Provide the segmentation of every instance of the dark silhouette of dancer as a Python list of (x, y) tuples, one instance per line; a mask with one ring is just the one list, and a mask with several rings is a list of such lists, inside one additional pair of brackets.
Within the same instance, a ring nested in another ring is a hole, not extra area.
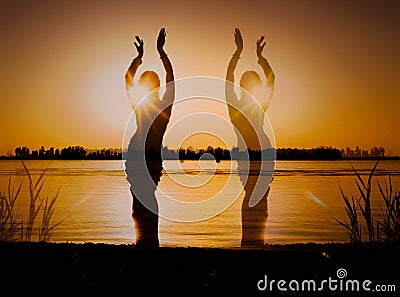
[(144, 42), (137, 35), (135, 44), (138, 54), (133, 60), (125, 76), (127, 92), (138, 87), (145, 87), (148, 91), (148, 95), (143, 98), (133, 98), (142, 100), (133, 106), (136, 118), (137, 129), (130, 141), (125, 164), (125, 170), (130, 187), (133, 199), (132, 208), (132, 217), (135, 225), (136, 235), (136, 247), (154, 248), (159, 246), (158, 231), (158, 204), (155, 195), (155, 191), (163, 171), (161, 154), (162, 142), (165, 131), (171, 115), (172, 106), (175, 95), (175, 90), (173, 69), (170, 61), (163, 48), (165, 44), (166, 33), (163, 27), (159, 33), (157, 41), (157, 49), (166, 72), (166, 89), (161, 101), (159, 92), (160, 80), (157, 74), (153, 71), (145, 71), (140, 77), (138, 81), (139, 86), (134, 85), (134, 79), (138, 68), (142, 62), (144, 50)]
[[(270, 140), (263, 130), (265, 114), (274, 89), (275, 75), (266, 58), (262, 57), (262, 52), (265, 46), (264, 36), (257, 40), (256, 45), (256, 51), (259, 64), (263, 70), (266, 78), (266, 88), (271, 91), (265, 98), (255, 97), (260, 105), (258, 107), (252, 96), (256, 96), (255, 89), (262, 86), (262, 80), (256, 71), (248, 71), (244, 72), (240, 80), (241, 92), (239, 100), (234, 88), (234, 73), (243, 48), (243, 40), (239, 29), (235, 29), (234, 37), (235, 39), (236, 49), (227, 67), (225, 93), (230, 118), (237, 134), (239, 151), (243, 152), (249, 149), (259, 151), (268, 160), (268, 150), (271, 146)], [(267, 199), (270, 189), (268, 188), (260, 201), (253, 207), (249, 206), (250, 199), (260, 174), (264, 174), (265, 165), (261, 161), (247, 160), (240, 160), (239, 156), (238, 165), (238, 171), (245, 192), (245, 196), (242, 205), (242, 234), (241, 247), (259, 247), (264, 246), (264, 240), (266, 223), (268, 216), (268, 210)], [(272, 163), (266, 167), (272, 167)]]

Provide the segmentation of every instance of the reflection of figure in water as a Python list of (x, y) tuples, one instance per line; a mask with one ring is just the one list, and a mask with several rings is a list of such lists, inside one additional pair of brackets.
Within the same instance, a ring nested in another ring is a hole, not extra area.
[[(135, 224), (136, 236), (136, 246), (141, 247), (159, 247), (158, 232), (158, 204), (155, 195), (155, 191), (162, 174), (162, 169), (161, 150), (163, 137), (170, 117), (175, 94), (173, 69), (169, 59), (163, 48), (165, 43), (166, 32), (163, 27), (159, 33), (157, 41), (157, 49), (166, 72), (166, 89), (161, 101), (159, 92), (160, 82), (158, 75), (152, 71), (145, 71), (140, 77), (138, 81), (138, 86), (134, 84), (134, 80), (137, 69), (142, 62), (144, 47), (144, 42), (137, 35), (134, 43), (138, 53), (137, 57), (133, 60), (125, 76), (127, 92), (129, 96), (137, 94), (134, 90), (143, 87), (147, 88), (148, 97), (133, 106), (135, 112), (137, 129), (130, 141), (126, 161), (126, 175), (131, 187), (131, 192), (133, 197), (132, 210), (132, 217)], [(144, 98), (132, 98), (140, 100)]]
[[(272, 96), (274, 87), (275, 75), (266, 58), (262, 57), (262, 52), (266, 43), (263, 35), (256, 43), (256, 51), (258, 59), (258, 63), (262, 68), (266, 78), (266, 85), (262, 86), (262, 81), (259, 75), (254, 71), (245, 71), (240, 80), (241, 93), (239, 101), (234, 88), (234, 72), (243, 49), (243, 40), (239, 29), (235, 29), (234, 38), (235, 38), (236, 50), (229, 63), (226, 76), (227, 84), (226, 82), (225, 93), (230, 118), (238, 138), (238, 147), (240, 151), (248, 149), (255, 150), (261, 150), (264, 159), (268, 158), (266, 153), (271, 146), (270, 140), (263, 129), (265, 114)], [(238, 160), (238, 169), (241, 181), (245, 192), (245, 196), (242, 205), (242, 247), (255, 247), (264, 245), (264, 239), (266, 223), (268, 215), (267, 199), (270, 188), (263, 192), (262, 198), (255, 206), (251, 207), (249, 205), (250, 198), (254, 190), (259, 174), (262, 174), (263, 168), (262, 162), (251, 160), (250, 162), (242, 160)], [(260, 95), (262, 89), (266, 90), (262, 98)], [(257, 99), (259, 106), (257, 103), (253, 98)]]

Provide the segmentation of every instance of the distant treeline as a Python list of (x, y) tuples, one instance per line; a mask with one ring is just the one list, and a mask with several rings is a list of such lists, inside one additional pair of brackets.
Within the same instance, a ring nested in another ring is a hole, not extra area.
[[(90, 150), (80, 146), (70, 146), (60, 149), (52, 147), (46, 150), (43, 146), (38, 150), (31, 150), (26, 147), (17, 147), (12, 153), (11, 151), (5, 156), (0, 157), (2, 159), (46, 160), (119, 160), (123, 158), (122, 149), (106, 149)], [(163, 147), (163, 159), (197, 160), (201, 157), (205, 159), (225, 160), (236, 159), (244, 154), (248, 155), (251, 160), (261, 160), (261, 151), (249, 150), (245, 153), (239, 153), (238, 149), (234, 148), (230, 150), (219, 147), (208, 146), (206, 149), (195, 149), (192, 147), (177, 149), (170, 149), (167, 147)], [(348, 157), (343, 156), (343, 151), (332, 147), (319, 147), (309, 149), (287, 148), (269, 149), (268, 153), (275, 153), (277, 160), (336, 160), (347, 159)]]
[[(261, 151), (248, 149), (247, 152), (239, 152), (238, 148), (233, 148), (232, 150), (224, 149), (220, 147), (214, 148), (210, 146), (206, 149), (200, 149), (196, 150), (192, 148), (173, 150), (164, 149), (164, 159), (177, 159), (178, 155), (180, 160), (198, 160), (202, 155), (204, 159), (204, 154), (208, 154), (213, 156), (217, 160), (243, 159), (248, 155), (249, 160), (261, 160), (262, 156)], [(268, 149), (265, 152), (268, 159), (275, 153), (277, 160), (338, 160), (343, 159), (340, 150), (329, 147), (318, 147), (320, 148), (306, 149), (294, 149), (290, 148)]]
[(0, 159), (12, 159), (35, 160), (101, 160), (114, 160), (122, 158), (122, 154), (121, 150), (115, 149), (110, 149), (88, 150), (81, 146), (69, 146), (61, 149), (52, 147), (46, 150), (43, 146), (38, 150), (34, 150), (30, 151), (30, 149), (26, 147), (18, 147), (14, 150), (13, 154), (10, 150), (6, 156), (1, 156)]
[(329, 147), (319, 147), (317, 148), (308, 149), (286, 148), (281, 148), (277, 149), (277, 159), (280, 160), (339, 160), (343, 159), (343, 157), (340, 150), (335, 148)]

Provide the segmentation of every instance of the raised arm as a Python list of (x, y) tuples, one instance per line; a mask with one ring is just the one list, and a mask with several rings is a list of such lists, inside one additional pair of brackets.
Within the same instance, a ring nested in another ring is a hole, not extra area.
[(235, 70), (240, 57), (240, 55), (243, 49), (243, 40), (239, 29), (237, 28), (236, 27), (234, 35), (236, 47), (236, 50), (233, 55), (228, 65), (226, 76), (226, 80), (230, 82), (234, 83), (234, 72)]
[(270, 90), (267, 100), (269, 102), (273, 94), (275, 82), (275, 75), (269, 63), (266, 58), (262, 56), (262, 52), (267, 42), (263, 42), (265, 37), (263, 35), (256, 43), (256, 51), (258, 59), (258, 63), (261, 67), (262, 68), (266, 78), (266, 85)]
[(158, 36), (157, 43), (157, 50), (159, 54), (166, 72), (166, 87), (164, 95), (163, 93), (162, 101), (160, 102), (163, 113), (164, 118), (168, 121), (171, 114), (172, 107), (175, 97), (175, 92), (174, 75), (172, 65), (166, 53), (165, 52), (164, 47), (166, 40), (166, 33), (165, 28), (161, 28)]
[(236, 28), (234, 33), (234, 37), (236, 49), (228, 65), (227, 69), (225, 87), (225, 97), (228, 107), (228, 111), (233, 124), (235, 119), (238, 112), (237, 110), (237, 106), (239, 103), (237, 95), (235, 91), (234, 84), (234, 72), (236, 68), (241, 53), (243, 49), (243, 41), (240, 30)]
[(228, 65), (226, 76), (225, 87), (225, 97), (228, 108), (229, 115), (232, 123), (235, 127), (239, 124), (237, 120), (240, 116), (240, 112), (239, 111), (238, 106), (241, 102), (238, 99), (238, 97), (235, 91), (234, 82), (234, 72), (236, 68), (241, 53), (243, 49), (243, 41), (239, 28), (235, 28), (234, 37), (236, 49)]
[(138, 37), (140, 36), (135, 36), (136, 40), (134, 43), (138, 53), (137, 57), (133, 59), (133, 60), (125, 75), (126, 90), (128, 93), (128, 89), (133, 86), (133, 80), (138, 68), (142, 63), (142, 59), (144, 51), (144, 44), (143, 40)]
[(166, 72), (166, 82), (167, 84), (175, 79), (174, 78), (174, 77), (172, 65), (163, 47), (164, 47), (166, 39), (166, 35), (165, 28), (161, 28), (161, 29), (158, 36), (157, 43), (157, 50), (159, 54)]

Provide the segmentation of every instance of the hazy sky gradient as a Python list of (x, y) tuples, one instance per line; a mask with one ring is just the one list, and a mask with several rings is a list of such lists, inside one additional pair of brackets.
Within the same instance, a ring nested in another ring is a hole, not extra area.
[(398, 137), (400, 102), (400, 28), (400, 1), (226, 1), (142, 1), (3, 1), (0, 5), (0, 51), (2, 59), (0, 65), (0, 155), (19, 146), (28, 146), (32, 149), (54, 146), (82, 145), (88, 148), (120, 147), (125, 126), (131, 111), (125, 91), (124, 75), (136, 52), (132, 45), (134, 35), (140, 35), (145, 41), (145, 57), (140, 70), (153, 69), (164, 76), (161, 63), (154, 47), (159, 28), (167, 28), (167, 40), (165, 48), (172, 62), (176, 78), (198, 75), (225, 77), (226, 68), (234, 49), (233, 32), (235, 27), (240, 27), (244, 41), (244, 51), (238, 65), (236, 77), (249, 68), (260, 72), (255, 53), (255, 41), (264, 34), (268, 43), (264, 51), (276, 74), (276, 89), (267, 113), (273, 127), (278, 147), (312, 147), (328, 145), (340, 148), (360, 146), (365, 149), (375, 146), (382, 146), (400, 156), (400, 142)]

